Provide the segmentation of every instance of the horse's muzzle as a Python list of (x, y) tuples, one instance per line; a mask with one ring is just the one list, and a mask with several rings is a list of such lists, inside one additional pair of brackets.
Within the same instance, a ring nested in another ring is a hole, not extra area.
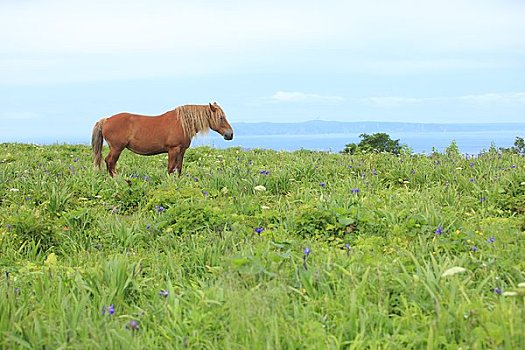
[(231, 129), (230, 131), (226, 131), (223, 135), (224, 139), (227, 140), (232, 140), (233, 138), (233, 132)]

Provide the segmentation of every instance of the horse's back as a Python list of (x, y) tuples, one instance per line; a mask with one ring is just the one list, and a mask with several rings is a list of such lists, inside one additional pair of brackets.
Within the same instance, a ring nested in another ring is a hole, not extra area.
[(116, 114), (108, 118), (105, 123), (103, 129), (103, 133), (104, 137), (110, 146), (121, 148), (128, 148), (136, 153), (143, 154), (153, 154), (162, 153), (167, 151), (166, 145), (174, 134), (178, 134), (175, 121), (176, 116), (168, 113), (158, 116), (151, 116), (139, 115), (125, 112)]
[(162, 124), (162, 120), (161, 116), (149, 116), (134, 114), (126, 112), (122, 112), (114, 115), (110, 117), (105, 121), (104, 130), (105, 132), (115, 131), (130, 132), (133, 128), (150, 127), (154, 127), (158, 125), (158, 124)]

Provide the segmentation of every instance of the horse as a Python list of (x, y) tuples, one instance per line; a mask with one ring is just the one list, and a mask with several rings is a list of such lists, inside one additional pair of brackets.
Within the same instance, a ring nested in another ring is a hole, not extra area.
[(107, 170), (111, 178), (116, 176), (116, 164), (122, 151), (126, 148), (139, 155), (154, 155), (168, 152), (168, 175), (176, 172), (181, 175), (183, 159), (185, 152), (190, 146), (192, 138), (199, 132), (206, 133), (211, 129), (222, 135), (225, 140), (233, 140), (233, 130), (220, 106), (215, 102), (204, 105), (183, 105), (158, 116), (147, 116), (128, 113), (120, 113), (107, 118), (101, 118), (93, 127), (91, 144), (93, 153), (93, 164), (95, 168), (101, 169), (102, 151), (103, 142), (105, 139), (109, 147), (109, 152), (105, 159)]

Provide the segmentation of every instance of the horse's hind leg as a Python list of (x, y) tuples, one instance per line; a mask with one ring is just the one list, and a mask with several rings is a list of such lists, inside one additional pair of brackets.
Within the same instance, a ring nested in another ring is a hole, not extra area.
[(107, 170), (110, 176), (114, 177), (117, 173), (116, 172), (116, 164), (123, 149), (114, 147), (110, 147), (110, 150), (108, 154), (105, 159)]

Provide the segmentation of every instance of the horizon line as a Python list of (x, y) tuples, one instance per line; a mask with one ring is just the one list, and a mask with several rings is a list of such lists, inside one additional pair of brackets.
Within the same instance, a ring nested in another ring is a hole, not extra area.
[(353, 121), (327, 120), (323, 119), (309, 119), (311, 120), (299, 121), (286, 121), (282, 122), (268, 121), (251, 121), (230, 122), (233, 124), (258, 124), (262, 123), (275, 124), (296, 124), (314, 122), (346, 123), (372, 123), (395, 124), (406, 124), (429, 125), (508, 125), (512, 125), (516, 124), (521, 125), (525, 125), (525, 121), (509, 122), (424, 122), (402, 121), (369, 121), (365, 120)]

